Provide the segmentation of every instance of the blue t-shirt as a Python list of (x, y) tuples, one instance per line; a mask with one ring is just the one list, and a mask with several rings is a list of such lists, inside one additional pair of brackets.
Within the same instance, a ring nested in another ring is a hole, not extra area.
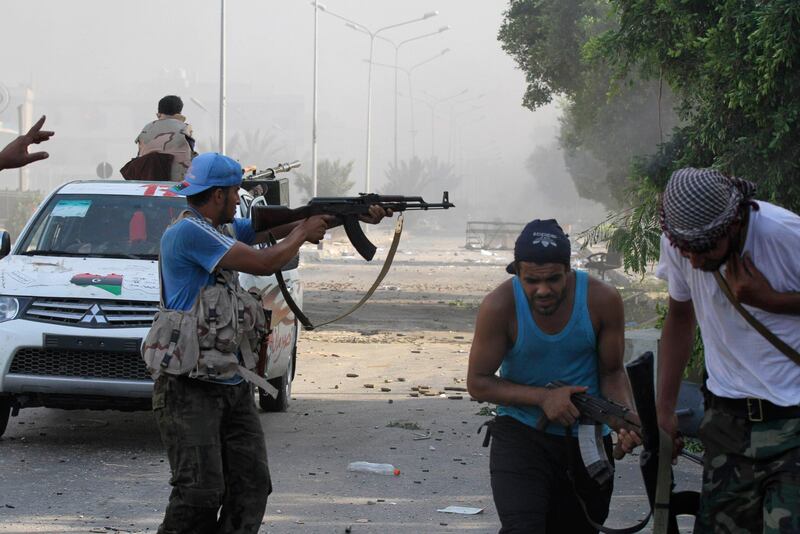
[[(161, 253), (160, 257), (163, 288), (166, 308), (178, 310), (190, 310), (203, 287), (213, 284), (215, 279), (212, 273), (222, 258), (234, 244), (236, 240), (219, 232), (197, 213), (197, 217), (187, 217), (172, 225), (164, 233), (161, 240)], [(233, 222), (234, 231), (238, 241), (251, 245), (255, 239), (255, 233), (249, 219), (236, 218)]]
[[(208, 223), (199, 213), (195, 212), (197, 216), (187, 217), (168, 227), (161, 238), (161, 247), (160, 264), (165, 306), (169, 309), (188, 310), (193, 306), (202, 288), (215, 282), (213, 272), (222, 258), (237, 241), (221, 233)], [(249, 219), (236, 218), (233, 222), (234, 232), (238, 241), (251, 245), (255, 240), (255, 233)], [(229, 385), (235, 385), (242, 382), (242, 376), (236, 375), (228, 380), (206, 379), (207, 381)]]

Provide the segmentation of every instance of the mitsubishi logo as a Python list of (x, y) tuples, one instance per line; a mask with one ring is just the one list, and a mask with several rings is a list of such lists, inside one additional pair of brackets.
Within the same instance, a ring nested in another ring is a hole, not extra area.
[(97, 324), (106, 324), (107, 322), (105, 315), (97, 304), (94, 304), (86, 313), (80, 322), (82, 323)]

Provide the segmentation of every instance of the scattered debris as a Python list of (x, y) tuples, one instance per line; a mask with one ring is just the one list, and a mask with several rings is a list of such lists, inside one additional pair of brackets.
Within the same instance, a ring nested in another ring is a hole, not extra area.
[(387, 424), (386, 427), (393, 428), (400, 428), (408, 430), (422, 430), (418, 423), (410, 421), (405, 421), (399, 420), (401, 421), (392, 421)]

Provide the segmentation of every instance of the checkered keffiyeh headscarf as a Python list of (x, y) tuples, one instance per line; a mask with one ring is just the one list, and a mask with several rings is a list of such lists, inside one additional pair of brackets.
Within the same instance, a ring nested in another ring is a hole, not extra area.
[(662, 196), (660, 215), (662, 228), (672, 244), (684, 250), (695, 252), (709, 251), (724, 234), (737, 217), (742, 206), (751, 204), (755, 191), (755, 183), (725, 176), (717, 170), (711, 169), (683, 168), (673, 173)]

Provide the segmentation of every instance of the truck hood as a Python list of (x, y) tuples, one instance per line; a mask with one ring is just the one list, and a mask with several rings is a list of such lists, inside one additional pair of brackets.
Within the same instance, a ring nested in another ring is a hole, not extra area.
[(12, 255), (0, 260), (0, 294), (19, 296), (41, 296), (63, 298), (88, 298), (155, 302), (159, 300), (158, 268), (157, 260), (144, 260), (101, 258), (33, 256)]

